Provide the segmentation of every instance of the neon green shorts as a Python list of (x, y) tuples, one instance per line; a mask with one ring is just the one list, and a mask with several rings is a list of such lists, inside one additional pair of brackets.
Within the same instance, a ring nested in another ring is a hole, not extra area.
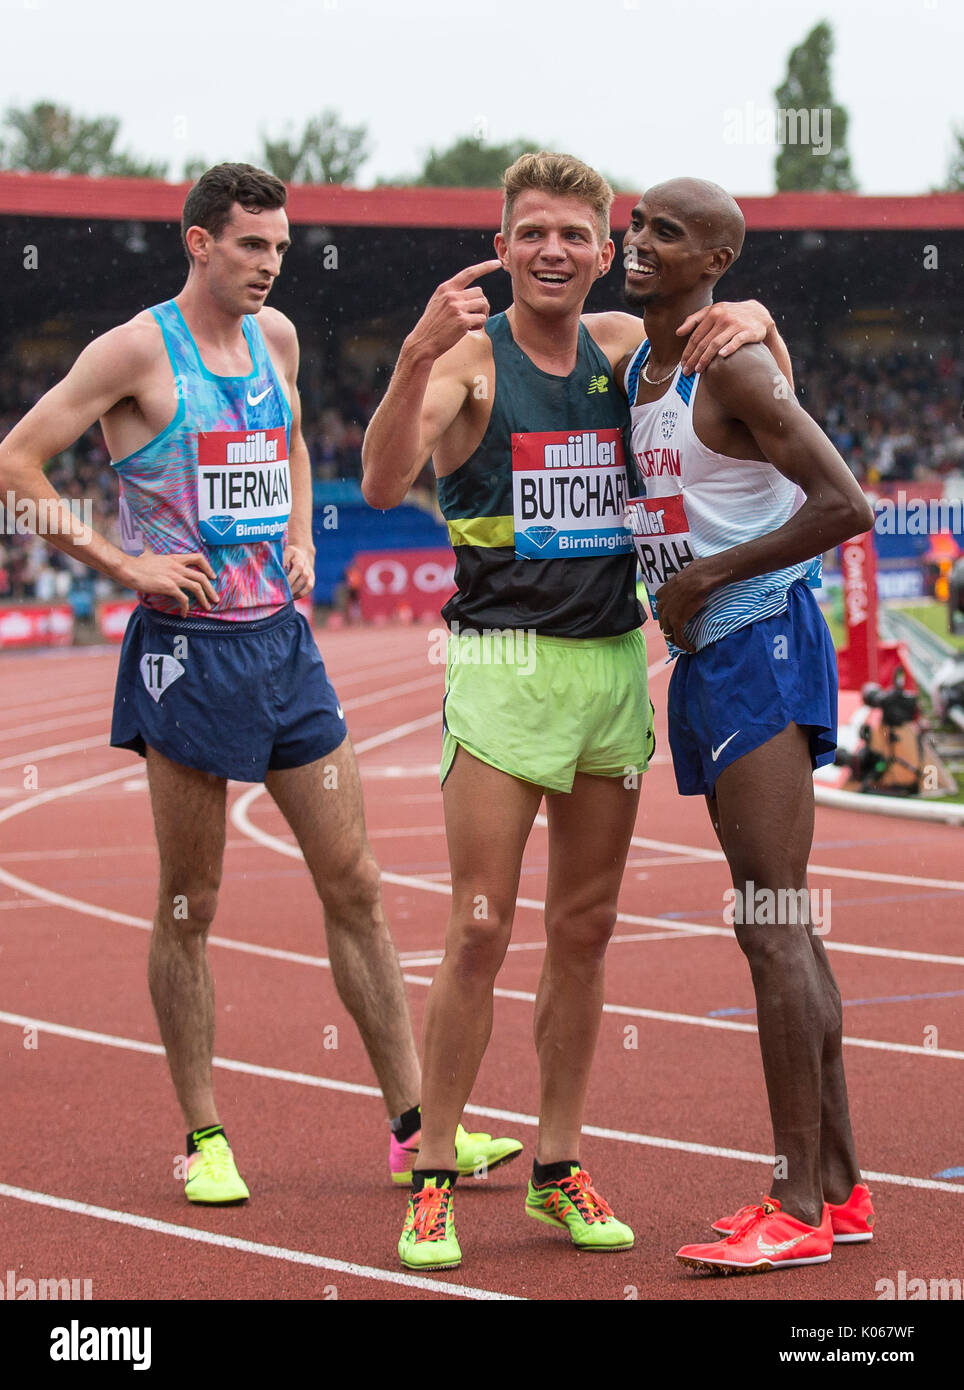
[(465, 632), (449, 637), (441, 773), (444, 783), (459, 745), (478, 759), (510, 775), (555, 792), (570, 792), (576, 773), (620, 778), (645, 771), (653, 750), (652, 709), (648, 694), (646, 645), (641, 629), (614, 638), (574, 639), (540, 636), (520, 630), (478, 634)]

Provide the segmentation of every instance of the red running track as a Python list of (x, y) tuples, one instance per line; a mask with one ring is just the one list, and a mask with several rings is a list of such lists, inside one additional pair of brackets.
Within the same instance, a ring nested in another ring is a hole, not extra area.
[[(395, 1251), (406, 1195), (387, 1181), (387, 1124), (370, 1066), (327, 970), (320, 910), (288, 831), (263, 789), (232, 785), (223, 893), (210, 951), (217, 982), (218, 1103), (253, 1197), (243, 1208), (197, 1210), (187, 1205), (175, 1170), (184, 1139), (146, 988), (146, 962), (157, 865), (142, 762), (107, 746), (115, 650), (4, 657), (0, 747), (0, 1024), (5, 1125), (0, 1151), (0, 1209), (7, 1262), (17, 1277), (90, 1278), (95, 1299), (391, 1299), (508, 1296), (531, 1299), (686, 1300), (876, 1299), (878, 1279), (959, 1277), (964, 1183), (934, 1176), (964, 1163), (960, 1124), (961, 1069), (964, 1064), (961, 831), (951, 827), (818, 808), (810, 886), (831, 892), (828, 946), (845, 1002), (846, 1059), (859, 1152), (879, 1209), (878, 1235), (871, 1245), (836, 1247), (831, 1264), (746, 1279), (701, 1278), (672, 1259), (679, 1244), (706, 1238), (711, 1220), (766, 1192), (770, 1138), (748, 970), (721, 916), (728, 879), (700, 802), (676, 796), (661, 715), (668, 675), (657, 633), (649, 646), (660, 749), (645, 787), (608, 968), (607, 999), (588, 1108), (583, 1161), (638, 1238), (633, 1251), (606, 1256), (576, 1253), (563, 1235), (524, 1218), (522, 1209), (537, 1106), (531, 1004), (542, 961), (546, 830), (537, 824), (527, 856), (512, 946), (499, 979), (494, 1032), (466, 1117), (470, 1126), (518, 1135), (527, 1145), (523, 1161), (458, 1189), (462, 1268), (417, 1279), (400, 1269)], [(436, 768), (442, 676), (427, 627), (325, 633), (321, 642), (360, 756), (369, 825), (418, 1030), (447, 915), (447, 866)]]

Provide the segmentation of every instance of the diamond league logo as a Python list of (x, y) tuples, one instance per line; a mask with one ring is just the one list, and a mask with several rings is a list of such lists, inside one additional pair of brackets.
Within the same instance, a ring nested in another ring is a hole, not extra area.
[(540, 548), (544, 548), (551, 538), (557, 534), (557, 529), (551, 525), (528, 528), (525, 533)]
[(234, 523), (234, 515), (226, 514), (212, 516), (207, 518), (207, 524), (220, 535), (225, 535)]
[(664, 410), (660, 418), (660, 430), (663, 438), (667, 440), (671, 437), (675, 429), (678, 417), (678, 411), (668, 409)]

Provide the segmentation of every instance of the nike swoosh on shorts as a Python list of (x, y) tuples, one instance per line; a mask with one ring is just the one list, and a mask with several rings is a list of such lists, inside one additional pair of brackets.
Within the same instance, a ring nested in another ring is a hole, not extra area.
[(740, 731), (739, 729), (732, 734), (721, 744), (715, 749), (711, 750), (712, 761), (716, 761), (718, 757), (725, 747), (736, 737)]

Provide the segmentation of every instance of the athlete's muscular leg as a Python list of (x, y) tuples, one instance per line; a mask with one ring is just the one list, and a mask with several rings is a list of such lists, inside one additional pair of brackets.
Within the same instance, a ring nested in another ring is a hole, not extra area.
[(443, 788), (447, 838), (452, 874), (453, 901), (444, 955), (429, 992), (423, 1034), (422, 1140), (415, 1168), (451, 1170), (454, 1166), (453, 1138), (485, 1052), (492, 1026), (493, 984), (509, 942), (525, 844), (542, 798), (541, 789), (496, 770), (459, 748)]
[[(785, 1160), (786, 1175), (775, 1177), (770, 1190), (790, 1213), (808, 1224), (819, 1224), (823, 1199), (821, 1175), (821, 1077), (825, 1048), (839, 1024), (839, 1000), (836, 1012), (811, 942), (809, 921), (740, 922), (737, 910), (736, 936), (749, 962), (756, 997), (759, 1035), (777, 1158)], [(797, 725), (790, 725), (778, 735), (724, 769), (716, 783), (716, 809), (720, 836), (736, 889), (744, 895), (750, 882), (756, 891), (771, 889), (778, 905), (780, 890), (806, 890), (806, 867), (813, 835), (813, 790), (807, 735)], [(750, 917), (749, 903), (743, 915)]]
[(842, 1052), (842, 1011), (839, 991), (822, 941), (819, 936), (811, 933), (811, 944), (819, 972), (824, 983), (825, 994), (832, 1022), (825, 1035), (821, 1072), (821, 1172), (824, 1200), (838, 1204), (846, 1201), (855, 1184), (862, 1180), (857, 1160), (851, 1124)]
[(328, 953), (337, 990), (360, 1032), (391, 1117), (419, 1103), (419, 1069), (401, 971), (382, 907), (379, 870), (367, 840), (360, 780), (351, 742), (347, 737), (339, 747), (324, 758), (304, 766), (268, 773), (264, 783), (290, 826), (302, 850), (324, 908)]
[(537, 1156), (543, 1165), (578, 1157), (585, 1099), (603, 1005), (605, 951), (616, 921), (617, 899), (636, 816), (639, 792), (626, 787), (622, 779), (577, 774), (571, 793), (547, 796), (549, 831), (549, 864), (546, 910), (547, 949), (535, 1007), (535, 1036), (540, 1065), (540, 1122)]
[[(809, 940), (823, 984), (827, 1015), (830, 1021), (825, 1037), (821, 1060), (820, 1081), (821, 1098), (820, 1165), (824, 1200), (840, 1203), (846, 1200), (856, 1183), (861, 1179), (852, 1132), (842, 1054), (842, 1016), (839, 992), (821, 937), (811, 930)], [(707, 797), (707, 805), (713, 826), (722, 846), (716, 798)]]
[(218, 1123), (211, 1078), (214, 1032), (214, 1004), (213, 983), (205, 951), (207, 934), (215, 913), (224, 852), (226, 781), (175, 763), (148, 747), (147, 769), (160, 861), (159, 890), (149, 957), (149, 986), (174, 1085), (188, 1131)]

